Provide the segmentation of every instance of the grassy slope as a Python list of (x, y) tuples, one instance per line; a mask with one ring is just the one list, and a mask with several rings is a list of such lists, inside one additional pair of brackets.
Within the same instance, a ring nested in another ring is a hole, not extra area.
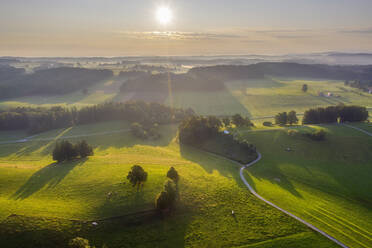
[[(351, 247), (372, 247), (372, 182), (370, 178), (372, 171), (372, 139), (356, 131), (346, 127), (326, 126), (325, 128), (330, 134), (327, 141), (321, 142), (312, 141), (302, 136), (291, 137), (283, 129), (269, 132), (240, 132), (243, 136), (256, 145), (263, 156), (262, 161), (250, 168), (246, 174), (248, 180), (262, 196), (283, 208), (299, 216), (332, 235)], [(290, 152), (285, 151), (288, 146), (294, 150)]]
[[(193, 149), (181, 147), (172, 140), (176, 131), (175, 125), (162, 127), (163, 138), (155, 142), (140, 142), (127, 133), (91, 137), (86, 140), (95, 146), (95, 156), (85, 160), (57, 165), (52, 162), (49, 154), (55, 142), (36, 142), (7, 145), (0, 145), (0, 220), (4, 221), (0, 226), (0, 239), (1, 247), (22, 245), (31, 247), (41, 240), (49, 241), (55, 239), (60, 232), (71, 235), (81, 229), (81, 233), (99, 247), (105, 244), (109, 247), (227, 247), (251, 244), (255, 247), (301, 247), (301, 244), (312, 244), (306, 247), (334, 247), (332, 243), (276, 210), (264, 204), (248, 193), (238, 176), (238, 169), (232, 163)], [(165, 220), (154, 219), (130, 222), (104, 222), (96, 229), (84, 227), (67, 219), (90, 220), (126, 214), (153, 208), (154, 196), (161, 190), (169, 166), (175, 166), (181, 176), (180, 186), (181, 202), (177, 212)], [(124, 178), (133, 164), (141, 164), (150, 175), (142, 191), (138, 192), (129, 185)], [(104, 123), (90, 126), (76, 127), (73, 132), (103, 132)], [(42, 136), (57, 137), (56, 133), (68, 135), (71, 129), (50, 132)], [(112, 200), (106, 200), (106, 194), (111, 191), (118, 192)], [(122, 124), (109, 123), (106, 130), (113, 130), (116, 124), (118, 129)], [(7, 217), (10, 213), (35, 217)], [(232, 208), (236, 213), (236, 220), (230, 215)], [(2, 235), (2, 230), (14, 233)]]

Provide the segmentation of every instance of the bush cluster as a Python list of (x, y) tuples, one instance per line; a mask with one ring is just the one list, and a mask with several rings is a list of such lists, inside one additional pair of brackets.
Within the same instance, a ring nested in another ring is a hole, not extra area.
[(136, 122), (131, 124), (131, 133), (135, 136), (141, 139), (145, 140), (149, 139), (154, 140), (159, 139), (161, 136), (159, 132), (156, 129), (158, 125), (157, 124), (144, 126), (139, 123)]
[(92, 156), (93, 154), (93, 149), (85, 140), (81, 141), (74, 145), (68, 141), (64, 140), (63, 141), (57, 142), (53, 151), (52, 155), (54, 160), (58, 162), (68, 161), (77, 158), (77, 157), (84, 158), (88, 156)]
[(307, 132), (303, 134), (307, 137), (308, 137), (313, 140), (318, 141), (322, 141), (326, 139), (326, 133), (323, 129), (319, 129), (321, 130), (318, 130), (314, 132)]

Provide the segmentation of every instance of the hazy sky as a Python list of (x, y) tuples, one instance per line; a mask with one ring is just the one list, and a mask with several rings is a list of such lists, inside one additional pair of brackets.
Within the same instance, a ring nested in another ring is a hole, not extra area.
[[(171, 1), (151, 0), (6, 0), (0, 0), (0, 56), (112, 56), (135, 55), (201, 55), (224, 54), (274, 54), (320, 52), (327, 51), (372, 52), (372, 0), (210, 0), (175, 0)], [(167, 25), (161, 25), (156, 18), (156, 9), (162, 6), (167, 6), (172, 10), (173, 16), (172, 21)]]

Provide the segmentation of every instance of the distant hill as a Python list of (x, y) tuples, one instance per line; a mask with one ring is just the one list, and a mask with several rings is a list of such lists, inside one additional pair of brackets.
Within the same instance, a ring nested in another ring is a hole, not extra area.
[(289, 77), (321, 78), (324, 79), (350, 80), (361, 79), (368, 79), (372, 78), (372, 66), (370, 65), (366, 66), (362, 65), (347, 65), (341, 66), (318, 64), (300, 64), (296, 63), (268, 62), (245, 66), (248, 70), (252, 70), (252, 68), (266, 75)]
[(79, 68), (73, 68), (63, 67), (37, 71), (31, 74), (25, 74), (23, 69), (18, 69), (11, 67), (0, 68), (0, 98), (7, 98), (34, 95), (57, 94), (65, 94), (91, 86), (99, 82), (112, 76), (113, 74), (111, 70), (94, 70)]
[(143, 75), (136, 74), (136, 77), (133, 77), (122, 85), (121, 90), (123, 92), (129, 91), (133, 92), (137, 92), (141, 91), (146, 92), (168, 92), (168, 82), (170, 82), (173, 91), (216, 91), (225, 89), (224, 82), (228, 80), (233, 80), (253, 78), (261, 78), (265, 75), (255, 69), (245, 66), (240, 66), (220, 65), (222, 66), (198, 67), (191, 69), (188, 73), (180, 74), (169, 73), (151, 74), (141, 74)]

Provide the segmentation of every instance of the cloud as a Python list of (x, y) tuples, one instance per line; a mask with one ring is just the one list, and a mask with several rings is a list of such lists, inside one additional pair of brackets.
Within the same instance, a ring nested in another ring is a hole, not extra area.
[(197, 32), (191, 32), (169, 31), (161, 31), (141, 32), (119, 31), (117, 34), (123, 38), (131, 39), (152, 40), (213, 40), (228, 39), (232, 39), (241, 38), (241, 36), (237, 34), (219, 33)]
[(340, 33), (358, 34), (364, 34), (368, 35), (372, 34), (372, 27), (368, 28), (355, 29), (341, 30)]

